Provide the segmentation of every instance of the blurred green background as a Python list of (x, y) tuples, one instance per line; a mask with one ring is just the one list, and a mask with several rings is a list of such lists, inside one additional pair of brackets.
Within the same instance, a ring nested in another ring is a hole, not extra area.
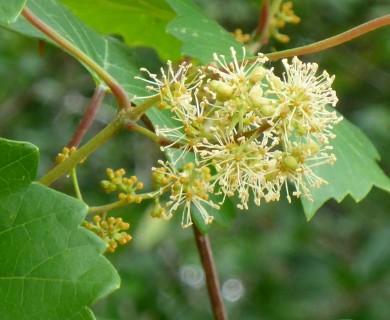
[[(220, 277), (224, 299), (230, 319), (320, 319), (390, 319), (390, 196), (375, 188), (365, 200), (357, 204), (348, 198), (340, 204), (331, 201), (324, 206), (310, 222), (306, 222), (299, 201), (289, 205), (284, 201), (237, 213), (237, 218), (228, 230), (215, 225), (211, 228), (210, 237)], [(132, 242), (108, 257), (118, 270), (122, 278), (122, 285), (120, 289), (93, 307), (99, 319), (139, 319), (143, 320), (166, 319), (212, 319), (204, 279), (191, 229), (181, 229), (179, 219), (168, 222), (149, 219), (150, 203), (144, 203), (142, 207), (132, 206), (118, 212), (131, 226)], [(55, 48), (47, 46), (43, 57), (39, 56), (37, 42), (0, 29), (0, 136), (10, 139), (29, 141), (39, 146), (41, 155), (39, 176), (51, 167), (55, 156), (69, 140), (80, 119), (93, 92), (94, 84), (85, 70), (72, 58)], [(304, 57), (304, 61), (314, 61), (336, 77), (334, 86), (340, 99), (338, 109), (369, 136), (382, 156), (381, 167), (390, 175), (390, 26), (373, 32), (342, 46)], [(289, 25), (281, 31), (288, 34), (292, 40), (288, 44), (270, 43), (268, 50), (280, 50), (311, 43), (341, 32), (366, 21), (390, 12), (389, 0), (320, 0), (314, 1), (296, 0), (293, 9), (303, 20), (299, 25)], [(131, 174), (135, 174), (150, 188), (150, 169), (162, 155), (157, 147), (139, 135), (123, 133), (101, 149), (78, 169), (83, 196), (89, 205), (105, 204), (115, 198), (100, 191), (98, 183), (104, 176), (105, 167), (119, 168), (123, 167)], [(239, 28), (251, 33), (257, 23), (260, 1), (227, 0), (199, 1), (200, 5), (230, 31)], [(115, 114), (115, 103), (112, 97), (107, 97), (89, 134), (91, 136), (107, 124)], [(69, 179), (63, 179), (54, 186), (73, 195)], [(141, 55), (150, 59), (149, 67), (159, 65), (153, 52), (142, 50)]]

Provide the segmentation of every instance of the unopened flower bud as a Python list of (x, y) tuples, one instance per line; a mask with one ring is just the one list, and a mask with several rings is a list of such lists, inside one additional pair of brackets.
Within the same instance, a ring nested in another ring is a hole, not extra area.
[(256, 66), (249, 75), (249, 79), (252, 83), (256, 83), (261, 81), (264, 77), (266, 75), (267, 71), (266, 69), (260, 66)]
[(282, 163), (284, 167), (285, 168), (291, 170), (296, 170), (299, 166), (299, 164), (295, 157), (288, 155), (290, 156), (286, 156), (283, 160)]
[(276, 107), (274, 105), (270, 104), (265, 104), (261, 106), (260, 109), (261, 114), (265, 116), (266, 117), (272, 116), (275, 112)]
[(229, 84), (221, 81), (213, 80), (209, 83), (209, 88), (216, 93), (217, 100), (224, 102), (230, 99), (232, 95), (234, 90), (233, 89)]

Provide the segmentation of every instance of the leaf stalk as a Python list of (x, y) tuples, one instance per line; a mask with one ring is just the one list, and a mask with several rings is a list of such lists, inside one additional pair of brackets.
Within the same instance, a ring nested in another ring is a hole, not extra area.
[(25, 6), (22, 11), (22, 16), (30, 23), (63, 49), (69, 53), (98, 75), (98, 77), (104, 81), (118, 101), (120, 107), (125, 108), (130, 106), (130, 100), (124, 88), (105, 70), (85, 53), (78, 48), (70, 41), (61, 35), (42, 20), (33, 13), (29, 8)]

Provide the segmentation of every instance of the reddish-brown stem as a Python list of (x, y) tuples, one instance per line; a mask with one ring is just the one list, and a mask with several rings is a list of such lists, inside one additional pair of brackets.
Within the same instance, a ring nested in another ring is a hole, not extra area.
[(67, 145), (68, 148), (74, 147), (78, 147), (89, 128), (94, 120), (98, 110), (104, 99), (106, 91), (103, 85), (97, 85), (95, 91), (91, 100), (84, 115), (71, 139)]
[(312, 44), (304, 46), (282, 51), (267, 54), (266, 56), (271, 60), (277, 60), (283, 58), (308, 54), (318, 52), (341, 44), (351, 40), (360, 36), (364, 34), (385, 26), (390, 24), (390, 14), (379, 18), (372, 20), (347, 31), (337, 35)]
[(39, 18), (28, 8), (24, 7), (22, 11), (22, 14), (25, 19), (34, 26), (58, 45), (64, 50), (72, 55), (87, 66), (92, 70), (104, 81), (118, 101), (119, 106), (122, 108), (129, 107), (130, 105), (130, 100), (126, 92), (122, 86), (105, 70), (85, 53), (80, 50), (80, 49), (67, 39), (61, 35)]
[(212, 251), (210, 244), (209, 239), (207, 235), (202, 235), (194, 223), (193, 228), (194, 234), (198, 250), (201, 260), (206, 276), (206, 281), (211, 303), (212, 308), (215, 320), (228, 320), (227, 315), (223, 303), (217, 271), (214, 263)]
[(140, 119), (141, 119), (141, 120), (144, 124), (146, 128), (147, 128), (151, 131), (155, 133), (155, 128), (152, 122), (146, 114), (143, 114)]
[(263, 0), (261, 8), (259, 15), (259, 19), (257, 28), (256, 29), (256, 35), (261, 39), (261, 43), (264, 44), (268, 42), (267, 33), (268, 26), (269, 22), (269, 1), (267, 0)]
[(46, 44), (47, 43), (42, 40), (39, 40), (38, 43), (38, 50), (39, 56), (43, 57), (45, 53)]

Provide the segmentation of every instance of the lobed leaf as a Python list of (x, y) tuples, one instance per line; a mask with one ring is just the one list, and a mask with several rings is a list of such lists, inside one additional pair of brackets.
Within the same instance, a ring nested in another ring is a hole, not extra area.
[(338, 160), (331, 166), (327, 165), (315, 167), (313, 171), (319, 176), (328, 181), (328, 184), (312, 190), (313, 202), (302, 197), (302, 203), (307, 220), (311, 219), (319, 208), (328, 200), (333, 198), (340, 203), (348, 194), (357, 202), (363, 199), (374, 186), (384, 190), (390, 193), (390, 180), (381, 169), (377, 162), (380, 158), (379, 154), (371, 142), (361, 130), (345, 119), (341, 123), (335, 126), (333, 131), (337, 136), (333, 142), (332, 140), (333, 152)]
[[(131, 98), (135, 95), (145, 95), (144, 83), (134, 80), (134, 76), (139, 74), (139, 67), (134, 52), (128, 47), (113, 38), (104, 37), (86, 25), (81, 21), (68, 9), (55, 0), (29, 0), (26, 5), (36, 16), (65, 38), (73, 43), (73, 45), (91, 58), (118, 81), (126, 90)], [(41, 39), (53, 43), (50, 39), (39, 31), (21, 16), (13, 24), (5, 27), (27, 36)], [(94, 71), (89, 69), (89, 72), (99, 81)], [(1, 4), (4, 0), (0, 1)]]
[[(10, 161), (7, 165), (1, 164), (2, 171), (12, 172), (16, 174), (2, 174), (1, 184), (8, 187), (0, 189), (0, 313), (2, 319), (95, 319), (89, 306), (119, 287), (120, 279), (115, 269), (102, 254), (107, 245), (93, 233), (80, 226), (87, 213), (87, 207), (84, 203), (73, 198), (31, 181), (35, 174), (38, 155), (37, 148), (25, 143), (0, 140), (0, 150)], [(24, 173), (23, 186), (19, 177)]]
[(70, 9), (83, 21), (98, 31), (104, 34), (112, 34), (122, 36), (126, 44), (133, 46), (144, 46), (154, 48), (164, 60), (174, 60), (179, 58), (180, 54), (180, 42), (165, 31), (167, 23), (174, 18), (175, 14), (165, 1), (157, 0), (142, 1), (140, 0), (113, 0), (109, 1), (103, 0), (86, 1), (70, 0), (60, 0)]
[(242, 57), (242, 45), (230, 34), (216, 22), (212, 19), (208, 17), (190, 0), (166, 0), (176, 12), (178, 16), (168, 24), (167, 31), (172, 34), (183, 42), (182, 54), (187, 56), (194, 57), (200, 60), (203, 64), (207, 64), (212, 61), (213, 53), (225, 54), (228, 60), (230, 57), (230, 47), (235, 48), (238, 54), (238, 57)]

